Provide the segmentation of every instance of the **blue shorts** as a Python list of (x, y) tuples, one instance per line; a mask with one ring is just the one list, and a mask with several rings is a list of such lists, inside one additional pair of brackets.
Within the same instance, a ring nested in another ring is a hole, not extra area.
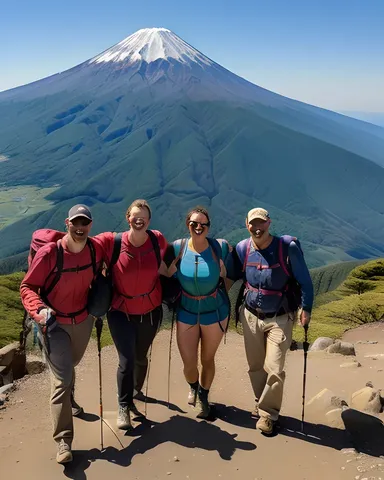
[(194, 325), (199, 324), (204, 326), (211, 325), (215, 323), (220, 322), (226, 319), (229, 315), (229, 304), (222, 304), (218, 309), (218, 310), (205, 313), (200, 313), (198, 314), (187, 311), (180, 307), (177, 312), (177, 320), (182, 323), (190, 325)]

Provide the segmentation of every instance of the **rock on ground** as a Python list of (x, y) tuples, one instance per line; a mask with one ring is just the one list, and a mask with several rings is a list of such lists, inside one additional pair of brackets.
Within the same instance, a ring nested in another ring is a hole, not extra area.
[(366, 386), (358, 391), (354, 392), (351, 397), (351, 401), (350, 403), (351, 407), (357, 410), (377, 414), (382, 411), (382, 405), (381, 401), (380, 392), (372, 387)]
[(355, 349), (353, 344), (346, 342), (344, 342), (337, 340), (334, 344), (330, 345), (326, 350), (327, 353), (336, 353), (348, 356), (349, 355), (355, 355)]
[(311, 346), (310, 349), (310, 351), (320, 351), (324, 350), (333, 344), (333, 339), (328, 337), (318, 337)]
[(360, 362), (356, 361), (351, 361), (353, 362), (347, 362), (340, 365), (341, 368), (348, 368), (352, 369), (356, 368), (361, 367), (361, 366)]

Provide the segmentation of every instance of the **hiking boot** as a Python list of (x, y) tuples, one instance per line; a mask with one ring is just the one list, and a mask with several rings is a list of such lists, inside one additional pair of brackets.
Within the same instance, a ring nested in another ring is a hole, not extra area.
[(71, 396), (72, 413), (73, 417), (77, 417), (81, 416), (84, 412), (84, 409), (79, 405), (77, 403), (72, 395)]
[(256, 400), (255, 402), (255, 406), (251, 413), (251, 417), (256, 419), (256, 418), (258, 419), (260, 417), (259, 410), (258, 402)]
[(263, 434), (269, 435), (273, 433), (274, 427), (275, 422), (268, 417), (267, 417), (261, 416), (263, 417), (260, 417), (256, 424), (256, 428), (260, 430)]
[(203, 419), (207, 419), (210, 416), (211, 412), (211, 408), (208, 399), (209, 390), (205, 389), (204, 388), (200, 386), (198, 391), (197, 402), (197, 407), (199, 411), (197, 418)]
[(71, 451), (71, 447), (63, 438), (58, 444), (58, 450), (56, 458), (57, 463), (61, 464), (65, 464), (70, 462), (73, 460), (73, 456)]
[(129, 407), (121, 406), (119, 406), (118, 412), (117, 423), (117, 427), (121, 430), (128, 430), (132, 428), (132, 425), (130, 415)]
[(198, 385), (197, 388), (195, 388), (191, 385), (190, 384), (190, 389), (188, 395), (188, 404), (194, 406), (196, 405), (196, 403), (198, 392)]

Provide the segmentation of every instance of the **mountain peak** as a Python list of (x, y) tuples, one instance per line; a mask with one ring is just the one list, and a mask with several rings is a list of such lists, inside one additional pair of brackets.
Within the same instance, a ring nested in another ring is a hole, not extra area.
[(210, 65), (214, 63), (211, 60), (183, 40), (171, 31), (165, 28), (146, 28), (139, 30), (102, 53), (91, 59), (89, 63), (123, 62), (126, 64), (131, 64), (143, 61), (150, 63), (160, 59), (173, 59), (183, 63), (188, 63), (192, 62), (205, 65)]

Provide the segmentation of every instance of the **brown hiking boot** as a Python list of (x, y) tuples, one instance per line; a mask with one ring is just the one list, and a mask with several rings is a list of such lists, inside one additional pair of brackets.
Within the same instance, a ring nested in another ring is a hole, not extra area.
[(117, 427), (121, 430), (129, 430), (133, 427), (132, 426), (129, 407), (119, 406), (118, 412), (117, 423)]
[(57, 463), (61, 464), (65, 464), (70, 462), (73, 460), (73, 456), (71, 451), (71, 447), (69, 443), (67, 443), (63, 438), (58, 444), (58, 450), (56, 458)]
[(255, 406), (251, 413), (251, 417), (256, 419), (256, 418), (258, 419), (260, 417), (259, 410), (258, 402), (256, 400), (255, 402)]
[(274, 424), (275, 422), (268, 417), (266, 417), (262, 416), (262, 418), (261, 416), (256, 424), (256, 428), (258, 429), (264, 434), (268, 435), (273, 433), (274, 428)]

